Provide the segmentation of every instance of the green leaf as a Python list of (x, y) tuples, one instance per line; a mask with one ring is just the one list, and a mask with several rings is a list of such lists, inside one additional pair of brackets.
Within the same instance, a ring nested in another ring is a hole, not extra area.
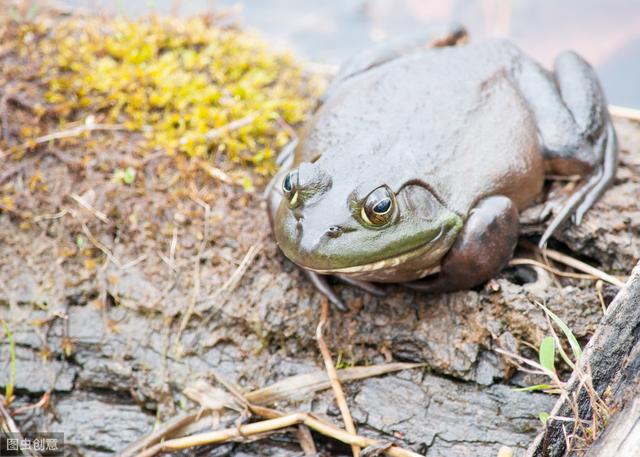
[(131, 167), (128, 167), (124, 172), (122, 179), (123, 179), (124, 183), (128, 184), (129, 185), (133, 183), (135, 179), (136, 173), (135, 169)]
[(541, 341), (539, 351), (539, 356), (540, 364), (547, 370), (555, 374), (555, 339), (551, 336), (547, 336)]
[(577, 362), (582, 355), (582, 351), (580, 346), (576, 338), (569, 327), (554, 313), (542, 304), (537, 303), (562, 331), (569, 342), (574, 356)]
[(529, 391), (544, 390), (551, 389), (555, 386), (553, 386), (549, 384), (537, 384), (539, 385), (535, 385), (524, 387), (511, 389), (514, 391), (520, 392), (525, 391)]
[(545, 427), (550, 416), (549, 414), (545, 412), (541, 412), (540, 414), (539, 412), (539, 419), (542, 423)]

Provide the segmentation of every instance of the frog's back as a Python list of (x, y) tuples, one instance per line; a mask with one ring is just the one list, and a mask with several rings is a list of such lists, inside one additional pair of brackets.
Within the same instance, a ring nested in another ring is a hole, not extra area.
[(519, 208), (527, 207), (540, 191), (544, 178), (535, 122), (514, 81), (514, 75), (525, 56), (513, 45), (499, 40), (484, 43), (432, 50), (398, 59), (353, 77), (345, 82), (318, 111), (309, 126), (297, 157), (298, 162), (319, 156), (323, 166), (332, 176), (366, 180), (376, 176), (384, 177), (389, 187), (399, 187), (410, 181), (423, 181), (451, 209), (465, 216), (478, 200), (489, 195), (501, 194), (511, 198)]

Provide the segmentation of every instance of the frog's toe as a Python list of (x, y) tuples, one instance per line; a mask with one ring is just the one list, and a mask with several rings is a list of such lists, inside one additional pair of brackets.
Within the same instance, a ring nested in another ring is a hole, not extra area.
[(614, 181), (617, 164), (617, 154), (618, 148), (616, 134), (610, 122), (607, 128), (607, 134), (604, 140), (606, 143), (603, 160), (596, 175), (598, 178), (596, 184), (586, 193), (584, 198), (576, 210), (574, 218), (576, 225), (580, 224), (586, 212), (596, 203), (606, 190)]
[(327, 281), (326, 276), (307, 270), (303, 270), (306, 275), (316, 288), (318, 290), (327, 297), (332, 305), (341, 312), (345, 312), (350, 311), (348, 307), (338, 296), (332, 288)]
[(539, 247), (544, 248), (548, 240), (555, 232), (567, 219), (571, 218), (576, 225), (580, 224), (585, 214), (598, 200), (614, 180), (617, 164), (617, 160), (618, 148), (616, 134), (610, 122), (607, 127), (606, 134), (601, 137), (595, 147), (602, 149), (602, 162), (596, 166), (594, 171), (586, 183), (576, 191), (570, 197), (550, 222), (540, 240)]
[(553, 214), (557, 213), (562, 207), (563, 199), (559, 198), (554, 198), (545, 202), (545, 203), (539, 215), (538, 220), (540, 222), (546, 221)]
[(387, 292), (383, 289), (372, 283), (365, 281), (354, 279), (345, 275), (337, 275), (338, 279), (348, 284), (352, 285), (361, 289), (371, 294), (379, 297), (383, 297), (387, 296)]

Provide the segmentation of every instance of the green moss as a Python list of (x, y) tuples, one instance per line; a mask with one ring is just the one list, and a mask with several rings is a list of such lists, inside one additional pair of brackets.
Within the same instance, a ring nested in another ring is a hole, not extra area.
[(100, 122), (124, 124), (127, 130), (142, 132), (149, 150), (160, 148), (169, 152), (212, 158), (217, 166), (227, 170), (239, 166), (249, 166), (260, 175), (273, 174), (275, 152), (290, 140), (288, 125), (300, 123), (311, 108), (316, 87), (288, 55), (269, 51), (264, 43), (257, 38), (233, 29), (220, 29), (199, 18), (178, 21), (164, 18), (154, 18), (144, 21), (92, 18), (70, 18), (56, 24), (36, 45), (41, 76), (47, 85), (46, 100), (62, 114), (62, 124), (94, 114)]

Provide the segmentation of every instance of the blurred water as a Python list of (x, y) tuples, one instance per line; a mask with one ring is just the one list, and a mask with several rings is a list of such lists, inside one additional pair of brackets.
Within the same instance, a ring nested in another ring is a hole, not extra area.
[(640, 0), (478, 0), (323, 0), (246, 0), (239, 2), (231, 0), (159, 0), (151, 1), (61, 0), (62, 4), (95, 12), (114, 12), (134, 16), (150, 13), (188, 15), (237, 6), (240, 11), (235, 15), (245, 26), (256, 30), (278, 46), (291, 49), (302, 57), (315, 62), (337, 64), (354, 52), (372, 42), (418, 29), (429, 24), (456, 21), (465, 24), (470, 31), (472, 40), (493, 36), (508, 37), (544, 65), (550, 66), (558, 53), (566, 49), (574, 49), (593, 64), (600, 76), (610, 103), (640, 108)]

